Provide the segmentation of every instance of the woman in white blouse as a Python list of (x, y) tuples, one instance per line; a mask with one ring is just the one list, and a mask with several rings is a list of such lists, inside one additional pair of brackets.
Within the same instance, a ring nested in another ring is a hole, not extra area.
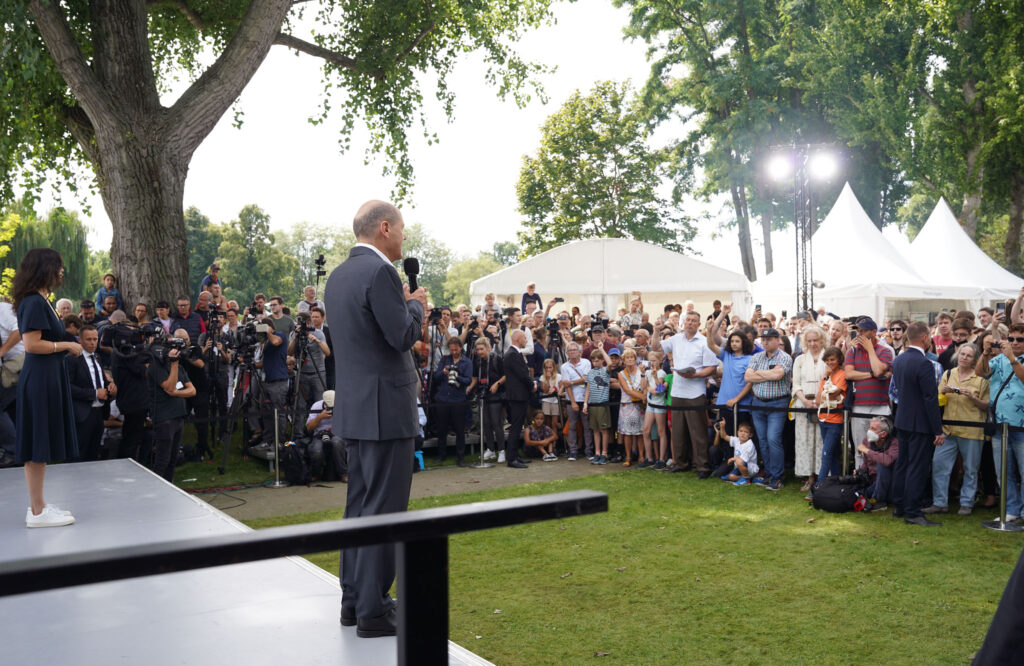
[[(816, 396), (821, 378), (826, 374), (827, 369), (822, 357), (826, 333), (822, 328), (814, 325), (804, 328), (801, 337), (803, 352), (793, 360), (793, 372), (792, 391), (795, 398), (794, 407), (809, 408), (817, 408)], [(806, 477), (806, 481), (801, 490), (806, 493), (816, 481), (816, 472), (820, 466), (822, 447), (820, 431), (816, 414), (808, 413), (795, 413), (795, 475)]]

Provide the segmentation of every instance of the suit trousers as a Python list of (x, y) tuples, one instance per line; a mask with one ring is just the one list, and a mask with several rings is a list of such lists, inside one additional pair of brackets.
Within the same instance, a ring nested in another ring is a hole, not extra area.
[(103, 408), (91, 408), (85, 420), (77, 422), (77, 427), (80, 461), (94, 461), (99, 459), (102, 436), (104, 428), (103, 423)]
[[(414, 437), (390, 440), (347, 440), (349, 482), (344, 517), (350, 518), (406, 511), (410, 495), (414, 446)], [(396, 576), (396, 546), (392, 543), (373, 546), (343, 549), (340, 554), (339, 575), (343, 594), (342, 608), (354, 610), (357, 618), (370, 619), (382, 616), (395, 606), (388, 592)]]
[(509, 401), (508, 406), (510, 428), (508, 437), (506, 441), (506, 464), (515, 460), (519, 460), (519, 451), (521, 447), (523, 438), (522, 435), (525, 422), (528, 402), (524, 401)]
[(899, 454), (894, 466), (892, 485), (892, 503), (896, 509), (902, 509), (906, 518), (912, 518), (922, 516), (921, 505), (923, 497), (931, 482), (931, 463), (934, 452), (934, 436), (929, 434), (903, 431), (899, 431)]
[[(707, 415), (705, 411), (699, 410), (673, 410), (672, 415), (671, 439), (673, 460), (676, 466), (682, 466), (691, 465), (699, 471), (710, 471), (708, 460), (708, 436)], [(687, 406), (705, 406), (707, 402), (706, 397), (702, 396), (697, 398), (689, 399), (672, 397), (672, 405)]]

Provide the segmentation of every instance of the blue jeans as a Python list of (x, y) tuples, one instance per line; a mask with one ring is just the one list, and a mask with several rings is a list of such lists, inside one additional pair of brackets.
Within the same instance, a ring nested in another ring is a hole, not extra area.
[[(1009, 446), (1007, 450), (1007, 463), (1008, 467), (1006, 483), (1006, 511), (1008, 515), (1020, 516), (1022, 503), (1019, 484), (1012, 471), (1015, 467), (1024, 477), (1024, 432), (1018, 432), (1010, 431), (1009, 436)], [(1002, 472), (1001, 467), (1002, 427), (998, 426), (997, 434), (992, 437), (992, 444), (997, 478), (1001, 481)]]
[(933, 505), (948, 507), (948, 492), (950, 475), (959, 451), (963, 459), (964, 475), (960, 496), (960, 506), (965, 507), (973, 506), (977, 488), (978, 472), (983, 441), (947, 435), (944, 444), (935, 448), (933, 456)]
[(828, 476), (839, 476), (841, 464), (840, 455), (840, 445), (843, 429), (843, 423), (835, 423), (819, 422), (822, 440), (821, 466), (818, 475), (818, 482), (822, 481)]
[[(786, 411), (770, 412), (752, 410), (751, 415), (754, 426), (761, 445), (761, 452), (764, 459), (766, 472), (770, 480), (781, 480), (784, 473), (784, 451), (782, 443), (782, 432), (787, 416)], [(789, 398), (784, 398), (768, 401), (761, 401), (755, 397), (751, 403), (755, 406), (778, 407), (785, 408), (789, 406)]]
[(866, 489), (865, 493), (868, 498), (875, 499), (877, 503), (884, 503), (888, 502), (891, 494), (892, 468), (884, 465), (878, 464), (876, 467), (876, 480)]

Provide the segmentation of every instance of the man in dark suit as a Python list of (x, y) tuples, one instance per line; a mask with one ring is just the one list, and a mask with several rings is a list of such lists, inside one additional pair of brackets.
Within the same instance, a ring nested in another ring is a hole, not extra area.
[(510, 426), (509, 435), (506, 441), (506, 465), (515, 468), (527, 468), (523, 460), (519, 457), (519, 453), (528, 402), (532, 390), (536, 388), (529, 374), (528, 365), (522, 350), (527, 342), (526, 334), (520, 330), (512, 330), (510, 337), (511, 345), (507, 348), (503, 356), (503, 366), (505, 374)]
[(899, 434), (900, 450), (895, 466), (892, 485), (893, 517), (904, 517), (905, 523), (923, 526), (937, 526), (941, 524), (928, 520), (921, 512), (922, 499), (931, 478), (930, 466), (935, 446), (941, 446), (945, 438), (942, 430), (934, 366), (924, 355), (929, 342), (929, 330), (924, 322), (913, 322), (906, 331), (910, 345), (904, 353), (897, 357), (893, 365), (893, 377), (899, 402), (894, 424)]
[[(334, 409), (334, 430), (347, 441), (349, 476), (345, 518), (406, 511), (411, 487), (414, 441), (419, 429), (416, 397), (420, 389), (419, 376), (409, 350), (420, 337), (426, 299), (423, 288), (411, 293), (392, 264), (402, 256), (404, 222), (398, 208), (381, 201), (369, 201), (358, 210), (352, 227), (358, 241), (346, 261), (332, 272), (324, 289), (329, 325), (334, 337), (337, 391)], [(359, 637), (395, 636), (395, 605), (388, 592), (395, 578), (395, 548), (394, 544), (341, 550), (339, 577), (342, 585), (341, 623), (346, 626), (356, 625)]]
[(80, 333), (80, 343), (84, 351), (80, 356), (67, 358), (69, 380), (75, 414), (81, 461), (90, 461), (99, 459), (104, 420), (109, 411), (109, 399), (116, 395), (116, 387), (108, 381), (101, 367), (97, 350), (99, 338), (97, 328), (90, 324), (83, 327)]

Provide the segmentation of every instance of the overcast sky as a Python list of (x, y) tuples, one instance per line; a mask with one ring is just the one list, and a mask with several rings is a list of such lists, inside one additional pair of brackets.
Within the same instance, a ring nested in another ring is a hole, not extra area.
[[(559, 68), (542, 79), (550, 101), (546, 106), (535, 100), (524, 109), (498, 99), (495, 90), (485, 85), (482, 59), (471, 55), (461, 60), (448, 84), (456, 96), (455, 118), (449, 125), (439, 104), (427, 98), (428, 126), (438, 134), (439, 142), (429, 147), (415, 125), (410, 134), (411, 158), (416, 172), (412, 206), (404, 208), (406, 223), (421, 223), (435, 236), (463, 255), (471, 255), (501, 240), (514, 240), (519, 227), (515, 187), (523, 154), (534, 153), (539, 142), (541, 123), (577, 89), (588, 91), (597, 80), (632, 80), (635, 87), (643, 85), (649, 70), (643, 43), (625, 41), (621, 34), (629, 15), (602, 0), (555, 4), (556, 24), (525, 36), (517, 50), (525, 58)], [(356, 133), (350, 151), (342, 155), (338, 148), (338, 122), (313, 127), (306, 119), (318, 109), (321, 90), (319, 60), (276, 46), (241, 96), (239, 106), (245, 115), (242, 129), (233, 128), (230, 111), (195, 153), (186, 182), (184, 206), (195, 206), (217, 223), (229, 221), (247, 204), (256, 203), (270, 215), (272, 227), (282, 230), (304, 222), (348, 227), (358, 206), (369, 198), (387, 198), (393, 183), (380, 175), (381, 162), (364, 165), (365, 133)], [(715, 239), (717, 223), (701, 229), (695, 248), (704, 258), (741, 273), (738, 248), (733, 236)], [(89, 244), (95, 248), (109, 248), (112, 230), (98, 195), (91, 200)], [(64, 205), (78, 208), (73, 199), (65, 198)], [(43, 209), (55, 203), (44, 199)]]

